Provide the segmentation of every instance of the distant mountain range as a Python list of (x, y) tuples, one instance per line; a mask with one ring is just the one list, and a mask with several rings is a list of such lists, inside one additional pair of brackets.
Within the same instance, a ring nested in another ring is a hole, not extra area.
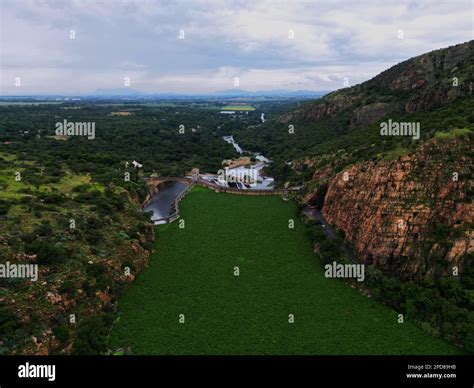
[(118, 88), (114, 89), (99, 89), (92, 93), (83, 95), (85, 96), (96, 97), (132, 97), (155, 98), (172, 98), (205, 97), (312, 97), (310, 98), (320, 97), (328, 93), (328, 91), (292, 90), (281, 89), (275, 90), (267, 90), (251, 91), (240, 89), (233, 89), (208, 93), (175, 93), (171, 92), (155, 93), (149, 93), (129, 88)]
[(171, 92), (153, 93), (143, 92), (132, 88), (124, 87), (125, 88), (103, 89), (98, 89), (92, 93), (74, 94), (33, 94), (17, 96), (10, 95), (0, 96), (0, 99), (26, 99), (30, 98), (41, 99), (42, 97), (50, 99), (75, 98), (90, 98), (105, 99), (109, 98), (130, 99), (178, 99), (201, 98), (306, 98), (311, 99), (318, 98), (330, 93), (330, 91), (290, 90), (281, 89), (277, 90), (267, 90), (251, 91), (239, 89), (234, 89), (205, 93), (177, 93)]

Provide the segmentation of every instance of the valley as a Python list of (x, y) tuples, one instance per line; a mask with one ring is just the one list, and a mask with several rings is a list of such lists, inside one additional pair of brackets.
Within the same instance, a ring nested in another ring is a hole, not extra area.
[[(111, 340), (114, 350), (132, 354), (201, 355), (236, 354), (242, 355), (265, 354), (462, 354), (455, 347), (431, 338), (408, 322), (399, 324), (397, 312), (367, 298), (345, 284), (343, 280), (326, 278), (307, 237), (308, 229), (299, 219), (295, 204), (277, 197), (245, 196), (217, 193), (205, 188), (195, 187), (181, 203), (181, 216), (179, 221), (157, 227), (156, 251), (150, 260), (150, 266), (140, 274), (134, 284), (119, 301), (119, 317), (112, 330)], [(289, 228), (288, 220), (295, 220), (294, 229)]]
[[(0, 354), (96, 354), (301, 354), (326, 355), (471, 354), (474, 350), (474, 299), (472, 175), (473, 162), (474, 100), (471, 94), (473, 41), (411, 58), (358, 85), (335, 91), (315, 100), (301, 97), (210, 97), (169, 99), (117, 97), (66, 98), (51, 104), (48, 98), (8, 98), (0, 104), (0, 212), (1, 216), (0, 251), (2, 263), (38, 265), (37, 280), (5, 278), (0, 282)], [(57, 122), (79, 129), (57, 136)], [(463, 81), (454, 87), (447, 80), (455, 73)], [(351, 270), (325, 274), (326, 266)], [(194, 186), (181, 198), (184, 189), (193, 182)], [(93, 130), (86, 136), (84, 124)], [(175, 212), (179, 196), (179, 215)]]
[(330, 387), (474, 387), (474, 0), (316, 0), (312, 1), (272, 0), (0, 0), (0, 388), (34, 385), (132, 387), (167, 382), (196, 385), (230, 381), (236, 385), (293, 385), (303, 380)]

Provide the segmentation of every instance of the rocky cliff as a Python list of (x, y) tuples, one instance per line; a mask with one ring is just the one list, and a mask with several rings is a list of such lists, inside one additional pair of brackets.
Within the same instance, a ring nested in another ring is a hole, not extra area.
[[(446, 141), (433, 140), (421, 146), (415, 153), (402, 156), (395, 160), (366, 161), (352, 165), (329, 179), (322, 212), (328, 222), (343, 232), (347, 241), (352, 245), (360, 260), (391, 272), (403, 273), (432, 274), (438, 271), (447, 272), (457, 265), (462, 272), (466, 258), (474, 249), (472, 222), (474, 218), (474, 206), (472, 202), (472, 184), (471, 173), (473, 166), (473, 144), (465, 138)], [(322, 176), (318, 170), (315, 174), (319, 180)]]
[[(294, 123), (298, 133), (289, 140), (282, 136), (277, 140), (297, 148), (300, 155), (282, 150), (292, 161), (292, 173), (288, 179), (299, 185), (303, 179), (306, 189), (305, 201), (319, 207), (327, 220), (342, 232), (360, 260), (397, 275), (436, 275), (450, 272), (455, 265), (462, 271), (474, 248), (472, 225), (474, 211), (472, 201), (472, 185), (474, 114), (473, 86), (474, 82), (474, 40), (420, 55), (397, 64), (364, 83), (332, 92), (323, 98), (306, 104), (280, 117), (278, 124)], [(420, 128), (418, 137), (381, 133), (381, 127), (388, 121), (406, 124), (415, 123)], [(308, 169), (312, 174), (312, 180), (308, 179)]]

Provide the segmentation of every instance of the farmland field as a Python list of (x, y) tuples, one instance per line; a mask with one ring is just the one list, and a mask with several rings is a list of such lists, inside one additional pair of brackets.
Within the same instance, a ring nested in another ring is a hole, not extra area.
[[(156, 251), (149, 266), (119, 301), (120, 318), (113, 328), (110, 339), (112, 348), (130, 348), (133, 354), (455, 354), (461, 351), (448, 344), (428, 336), (409, 323), (398, 324), (396, 312), (364, 296), (341, 281), (324, 277), (324, 270), (312, 250), (306, 235), (305, 226), (297, 218), (296, 205), (276, 197), (254, 197), (217, 194), (204, 188), (194, 188), (181, 203), (181, 220), (185, 223), (182, 229), (178, 221), (157, 228)], [(295, 229), (288, 229), (288, 219), (295, 219)], [(294, 314), (294, 323), (289, 323), (289, 314)], [(236, 266), (241, 272), (235, 277)]]
[(255, 109), (256, 108), (250, 105), (233, 105), (231, 106), (225, 106), (221, 108), (221, 110), (238, 111), (254, 111)]

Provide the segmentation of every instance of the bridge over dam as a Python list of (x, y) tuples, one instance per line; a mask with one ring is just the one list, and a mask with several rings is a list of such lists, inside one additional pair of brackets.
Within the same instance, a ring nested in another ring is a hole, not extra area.
[(299, 191), (299, 188), (275, 189), (241, 189), (230, 187), (221, 186), (215, 183), (206, 180), (197, 175), (191, 175), (193, 176), (179, 177), (164, 176), (154, 177), (146, 177), (144, 178), (149, 188), (149, 192), (142, 206), (143, 209), (147, 206), (157, 192), (161, 189), (169, 182), (180, 182), (188, 185), (187, 189), (176, 198), (172, 206), (172, 214), (168, 217), (162, 218), (164, 219), (155, 220), (155, 223), (167, 223), (179, 218), (179, 209), (178, 205), (181, 200), (191, 188), (195, 185), (206, 187), (211, 189), (218, 193), (227, 193), (239, 195), (264, 196), (273, 195), (281, 195), (286, 200), (288, 199), (290, 193)]

